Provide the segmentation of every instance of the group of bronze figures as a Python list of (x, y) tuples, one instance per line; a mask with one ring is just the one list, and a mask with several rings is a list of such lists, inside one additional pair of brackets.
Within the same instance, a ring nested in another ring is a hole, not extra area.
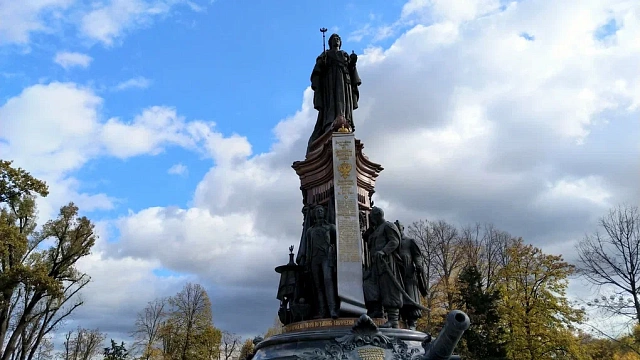
[[(373, 318), (383, 318), (386, 314), (387, 321), (382, 327), (398, 328), (400, 318), (408, 328), (415, 330), (417, 320), (422, 316), (420, 296), (426, 296), (427, 284), (423, 268), (423, 261), (420, 249), (415, 240), (406, 236), (402, 225), (398, 220), (394, 223), (386, 220), (382, 209), (374, 206), (369, 216), (369, 227), (362, 234), (364, 252), (363, 261), (363, 289), (367, 315)], [(327, 210), (322, 205), (303, 209), (305, 217), (302, 236), (295, 264), (290, 264), (293, 271), (290, 277), (282, 277), (278, 297), (281, 301), (279, 316), (284, 325), (297, 321), (339, 317), (339, 300), (336, 289), (337, 285), (336, 227), (333, 219), (327, 218)]]
[[(421, 297), (427, 296), (428, 284), (424, 271), (424, 263), (420, 248), (415, 240), (405, 235), (403, 226), (399, 221), (391, 222), (386, 220), (382, 209), (374, 206), (371, 198), (377, 173), (383, 169), (380, 165), (370, 163), (380, 168), (369, 171), (368, 159), (361, 153), (362, 145), (355, 140), (357, 176), (357, 206), (360, 218), (353, 218), (347, 209), (340, 216), (340, 235), (336, 226), (336, 204), (334, 190), (338, 175), (330, 173), (329, 155), (339, 159), (338, 153), (328, 154), (329, 144), (347, 133), (354, 132), (353, 111), (358, 108), (360, 79), (356, 66), (358, 58), (355, 53), (348, 54), (341, 49), (341, 37), (334, 33), (329, 39), (329, 46), (316, 60), (311, 76), (311, 87), (314, 92), (313, 104), (318, 113), (316, 124), (308, 142), (307, 159), (292, 165), (300, 177), (303, 196), (303, 229), (297, 254), (293, 254), (294, 246), (289, 247), (289, 263), (275, 268), (280, 275), (277, 297), (280, 301), (279, 319), (285, 326), (285, 333), (263, 341), (257, 340), (256, 360), (264, 360), (273, 358), (315, 360), (344, 359), (384, 359), (409, 360), (460, 359), (452, 353), (462, 334), (470, 325), (468, 315), (456, 310), (449, 313), (439, 336), (433, 342), (430, 335), (416, 331), (398, 330), (401, 322), (410, 330), (416, 330), (417, 322), (425, 309), (421, 304)], [(359, 317), (348, 334), (340, 318)], [(352, 228), (357, 222), (360, 226), (360, 234)], [(329, 132), (342, 134), (328, 137)], [(327, 319), (319, 321), (301, 322), (314, 319)], [(322, 28), (323, 38), (327, 29)], [(361, 198), (366, 192), (370, 196)]]
[(407, 237), (404, 233), (404, 228), (398, 220), (394, 223), (385, 220), (383, 210), (377, 207), (373, 207), (369, 221), (371, 225), (363, 234), (363, 240), (367, 249), (369, 265), (365, 269), (363, 279), (363, 287), (366, 307), (368, 315), (372, 317), (382, 317), (385, 311), (389, 321), (382, 327), (398, 328), (398, 320), (400, 316), (410, 329), (415, 330), (417, 320), (421, 317), (420, 295), (426, 296), (427, 287), (423, 267), (422, 254), (414, 239)]

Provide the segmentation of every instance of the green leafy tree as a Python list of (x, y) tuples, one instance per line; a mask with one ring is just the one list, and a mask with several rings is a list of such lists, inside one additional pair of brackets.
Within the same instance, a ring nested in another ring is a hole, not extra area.
[[(56, 219), (47, 221), (39, 232), (35, 231), (37, 215), (35, 201), (37, 196), (47, 196), (48, 189), (45, 183), (33, 177), (23, 169), (13, 167), (11, 162), (0, 159), (0, 360), (20, 359), (25, 360), (34, 359), (40, 345), (53, 330), (83, 302), (75, 296), (89, 281), (89, 277), (76, 269), (75, 264), (81, 258), (89, 254), (96, 238), (93, 232), (93, 225), (87, 218), (78, 216), (79, 209), (72, 203), (62, 207)], [(54, 244), (46, 248), (47, 243)]]
[(129, 358), (129, 354), (125, 346), (125, 343), (123, 342), (119, 345), (111, 338), (111, 346), (104, 348), (103, 357), (104, 360), (126, 360)]
[(468, 360), (481, 360), (505, 359), (506, 351), (501, 336), (500, 317), (498, 312), (499, 292), (483, 289), (482, 275), (476, 266), (471, 265), (464, 268), (458, 276), (458, 293), (456, 301), (458, 307), (467, 313), (471, 321), (471, 326), (464, 334), (458, 351)]

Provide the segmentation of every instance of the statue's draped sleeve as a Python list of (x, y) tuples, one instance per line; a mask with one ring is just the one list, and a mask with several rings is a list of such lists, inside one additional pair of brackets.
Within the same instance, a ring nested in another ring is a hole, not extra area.
[(428, 280), (426, 277), (424, 270), (424, 264), (422, 254), (420, 248), (414, 239), (410, 239), (410, 249), (412, 260), (415, 266), (415, 278), (416, 276), (418, 290), (423, 297), (426, 297), (428, 294)]
[(323, 55), (321, 55), (316, 59), (316, 63), (312, 71), (311, 78), (311, 87), (314, 92), (314, 99), (313, 101), (314, 105), (314, 109), (321, 110), (324, 105), (323, 94), (322, 76), (323, 68)]

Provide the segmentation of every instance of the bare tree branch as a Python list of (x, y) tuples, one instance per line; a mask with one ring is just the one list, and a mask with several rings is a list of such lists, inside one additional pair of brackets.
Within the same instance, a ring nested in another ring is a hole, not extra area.
[[(598, 231), (586, 236), (577, 246), (579, 262), (579, 273), (588, 281), (598, 287), (609, 286), (625, 295), (630, 296), (632, 305), (632, 315), (640, 324), (640, 214), (637, 207), (625, 205), (621, 205), (611, 210), (606, 216), (600, 219), (599, 224), (603, 232)], [(602, 310), (622, 315), (629, 315), (629, 306), (613, 306), (608, 302), (598, 303), (594, 302), (593, 306), (598, 306)]]

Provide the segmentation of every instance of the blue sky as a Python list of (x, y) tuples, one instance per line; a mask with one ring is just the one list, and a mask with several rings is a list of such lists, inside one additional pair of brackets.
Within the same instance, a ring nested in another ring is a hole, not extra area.
[[(356, 2), (326, 1), (283, 1), (276, 6), (268, 1), (222, 1), (198, 3), (199, 11), (195, 11), (187, 4), (177, 4), (171, 14), (149, 19), (147, 23), (129, 30), (110, 47), (84, 39), (73, 25), (61, 24), (63, 35), (34, 33), (29, 45), (9, 45), (1, 49), (0, 65), (6, 75), (0, 90), (0, 98), (7, 100), (29, 85), (53, 81), (72, 82), (91, 87), (104, 99), (102, 118), (118, 117), (128, 121), (145, 107), (162, 104), (177, 108), (183, 117), (215, 122), (217, 130), (226, 135), (237, 133), (247, 137), (255, 154), (267, 151), (274, 140), (271, 130), (281, 119), (293, 114), (301, 102), (302, 91), (309, 85), (310, 61), (322, 51), (322, 38), (318, 28), (326, 27), (348, 35), (368, 25), (392, 21), (402, 9), (403, 1), (381, 1)], [(186, 206), (191, 198), (190, 191), (211, 165), (211, 161), (180, 149), (169, 149), (154, 158), (144, 157), (124, 160), (107, 157), (95, 158), (76, 173), (94, 191), (107, 193), (121, 200), (109, 216), (130, 209), (137, 211), (149, 205), (168, 206)], [(60, 50), (86, 54), (92, 58), (89, 66), (66, 69), (51, 61)], [(167, 164), (184, 164), (189, 170), (189, 177), (167, 175)], [(146, 84), (141, 88), (134, 86), (120, 90), (115, 88), (129, 80), (142, 78)], [(351, 42), (349, 49), (361, 53), (370, 42)]]
[[(299, 241), (301, 196), (291, 162), (301, 160), (317, 114), (310, 105), (309, 74), (322, 48), (321, 26), (341, 34), (345, 50), (359, 53), (359, 70), (362, 80), (360, 108), (355, 112), (356, 136), (364, 142), (366, 155), (386, 168), (377, 181), (376, 203), (384, 207), (389, 217), (408, 223), (421, 219), (443, 219), (458, 225), (487, 221), (552, 253), (572, 257), (574, 243), (597, 225), (597, 218), (615, 204), (640, 198), (637, 185), (640, 154), (640, 72), (636, 71), (640, 58), (640, 4), (621, 0), (582, 0), (584, 11), (576, 11), (575, 0), (472, 0), (278, 1), (105, 0), (91, 3), (78, 0), (29, 1), (0, 3), (0, 154), (51, 184), (51, 195), (39, 203), (41, 220), (53, 217), (60, 206), (72, 200), (96, 223), (100, 239), (91, 256), (78, 265), (94, 279), (86, 293), (87, 302), (69, 326), (101, 327), (125, 340), (136, 312), (155, 297), (175, 294), (187, 280), (200, 282), (210, 291), (216, 325), (246, 336), (258, 334), (271, 325), (277, 311), (275, 266), (287, 260), (288, 246)], [(574, 281), (571, 295), (585, 295), (585, 287)], [(113, 318), (95, 317), (94, 309), (108, 309)], [(238, 304), (255, 309), (253, 314), (238, 314)]]

